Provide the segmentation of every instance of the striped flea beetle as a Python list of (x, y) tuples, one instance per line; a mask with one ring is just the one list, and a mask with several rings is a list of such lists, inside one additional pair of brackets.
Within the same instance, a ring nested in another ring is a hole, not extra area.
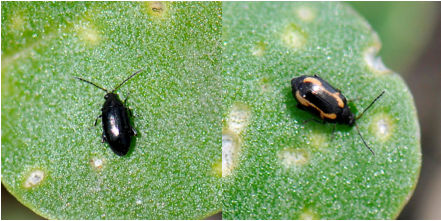
[(292, 92), (293, 96), (298, 102), (297, 106), (298, 108), (312, 113), (320, 117), (325, 122), (343, 124), (351, 126), (355, 125), (359, 135), (366, 147), (370, 150), (372, 154), (375, 154), (373, 150), (369, 147), (362, 136), (356, 123), (357, 120), (362, 117), (365, 112), (384, 94), (384, 91), (373, 100), (368, 106), (359, 116), (355, 117), (349, 108), (345, 97), (340, 90), (334, 88), (327, 82), (318, 76), (317, 75), (311, 76), (302, 75), (302, 76), (291, 79)]

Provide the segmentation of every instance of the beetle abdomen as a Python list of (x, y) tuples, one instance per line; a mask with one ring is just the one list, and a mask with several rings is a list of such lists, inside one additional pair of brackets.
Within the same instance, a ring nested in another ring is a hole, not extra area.
[(119, 155), (125, 155), (129, 150), (133, 134), (134, 136), (127, 109), (115, 94), (112, 95), (108, 96), (104, 105), (103, 104), (102, 113), (103, 135), (105, 140), (110, 146), (115, 153)]

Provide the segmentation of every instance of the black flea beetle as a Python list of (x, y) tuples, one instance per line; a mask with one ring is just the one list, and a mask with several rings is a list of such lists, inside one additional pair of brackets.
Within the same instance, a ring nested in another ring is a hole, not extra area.
[(356, 117), (354, 115), (348, 107), (346, 98), (342, 95), (341, 91), (333, 87), (327, 82), (318, 76), (317, 75), (311, 76), (302, 75), (302, 76), (291, 79), (292, 92), (293, 96), (298, 102), (297, 107), (303, 110), (308, 111), (319, 116), (323, 121), (331, 123), (347, 124), (347, 125), (351, 126), (355, 125), (359, 135), (366, 147), (370, 150), (372, 154), (375, 154), (373, 150), (369, 147), (362, 136), (356, 123), (356, 122), (384, 93), (384, 91), (374, 99), (360, 115)]
[(137, 135), (136, 131), (130, 123), (129, 114), (132, 115), (130, 109), (126, 107), (127, 97), (124, 101), (124, 103), (120, 100), (118, 95), (114, 93), (121, 86), (130, 79), (144, 70), (139, 70), (131, 75), (111, 91), (110, 92), (102, 87), (95, 84), (79, 77), (74, 77), (77, 79), (83, 81), (92, 85), (108, 93), (104, 97), (105, 101), (103, 105), (101, 110), (102, 114), (96, 118), (94, 126), (96, 126), (98, 118), (101, 117), (102, 119), (103, 132), (102, 137), (102, 141), (108, 143), (114, 153), (120, 156), (124, 156), (128, 153), (131, 142), (131, 137)]

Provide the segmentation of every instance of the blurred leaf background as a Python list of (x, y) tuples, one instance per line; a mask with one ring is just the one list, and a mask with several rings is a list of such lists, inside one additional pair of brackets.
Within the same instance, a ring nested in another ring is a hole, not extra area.
[[(408, 84), (414, 96), (421, 126), (422, 139), (423, 163), (419, 183), (412, 198), (402, 212), (398, 219), (441, 219), (441, 179), (441, 129), (441, 99), (439, 95), (441, 91), (441, 47), (441, 2), (350, 2), (352, 7), (368, 20), (381, 39), (382, 47), (379, 54), (387, 67), (401, 74)], [(2, 186), (1, 197), (2, 210), (1, 219), (43, 219), (15, 200)], [(220, 214), (210, 218), (221, 218)]]
[(399, 2), (351, 2), (350, 5), (368, 20), (374, 30), (379, 34), (382, 44), (382, 48), (379, 54), (382, 58), (384, 63), (391, 69), (401, 74), (405, 75), (409, 74), (408, 70), (417, 62), (430, 40), (435, 30), (437, 22), (439, 23), (439, 3)]

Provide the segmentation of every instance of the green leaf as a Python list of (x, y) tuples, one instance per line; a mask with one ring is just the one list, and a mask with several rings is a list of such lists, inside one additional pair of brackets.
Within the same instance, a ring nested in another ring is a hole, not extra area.
[[(380, 48), (379, 38), (366, 21), (344, 4), (336, 3), (278, 2), (262, 3), (249, 2), (245, 3), (227, 2), (223, 4), (223, 38), (224, 42), (223, 61), (223, 133), (222, 137), (223, 159), (223, 218), (231, 219), (391, 219), (396, 217), (411, 195), (416, 184), (421, 164), (420, 132), (413, 98), (401, 77), (385, 67), (376, 54)], [(338, 124), (333, 134), (333, 124), (302, 123), (316, 117), (297, 108), (291, 93), (290, 81), (294, 76), (318, 74), (337, 88), (351, 101), (350, 106), (357, 116), (378, 95), (384, 90), (385, 95), (372, 106), (357, 123), (364, 138), (377, 155), (372, 155), (365, 147), (355, 128)]]
[[(2, 4), (2, 157), (2, 183), (17, 199), (37, 213), (49, 219), (193, 219), (206, 217), (220, 210), (221, 202), (220, 164), (221, 160), (219, 140), (221, 91), (220, 61), (221, 55), (221, 4), (217, 2), (189, 3), (133, 2), (6, 2)], [(140, 69), (146, 70), (123, 85), (117, 92), (122, 100), (130, 94), (127, 105), (134, 111), (133, 121), (139, 135), (127, 156), (121, 157), (115, 155), (105, 143), (101, 143), (102, 127), (93, 125), (104, 101), (104, 92), (72, 77), (82, 77), (108, 89), (113, 88), (132, 73)]]

